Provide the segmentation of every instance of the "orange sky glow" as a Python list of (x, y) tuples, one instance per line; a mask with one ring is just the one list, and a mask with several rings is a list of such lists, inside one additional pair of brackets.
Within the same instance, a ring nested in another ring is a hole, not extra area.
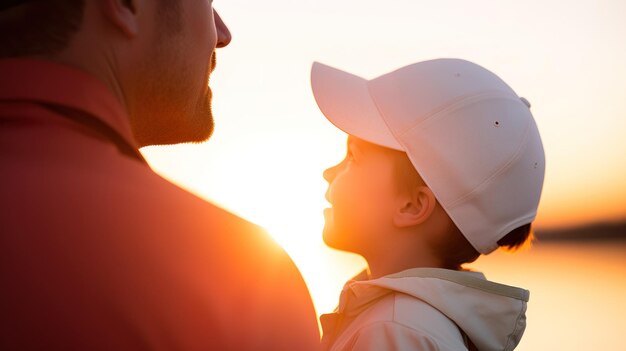
[(417, 61), (442, 57), (464, 58), (482, 65), (500, 75), (517, 93), (530, 101), (546, 150), (546, 179), (536, 225), (540, 227), (562, 227), (626, 218), (626, 64), (626, 21), (626, 2), (616, 0), (590, 1), (505, 1), (399, 0), (384, 2), (368, 0), (270, 0), (266, 1), (230, 0), (213, 3), (233, 33), (232, 45), (218, 52), (218, 64), (210, 82), (214, 93), (215, 134), (209, 142), (201, 144), (143, 148), (143, 152), (154, 169), (167, 178), (197, 194), (263, 226), (291, 255), (305, 276), (319, 313), (331, 311), (343, 282), (365, 266), (358, 256), (336, 252), (325, 247), (321, 239), (326, 186), (321, 172), (344, 157), (346, 136), (327, 122), (316, 106), (309, 84), (309, 69), (314, 60), (370, 78)]

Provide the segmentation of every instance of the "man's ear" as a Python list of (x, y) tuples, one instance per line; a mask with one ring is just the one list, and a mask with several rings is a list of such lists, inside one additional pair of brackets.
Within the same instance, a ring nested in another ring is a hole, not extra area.
[(404, 197), (400, 207), (395, 212), (393, 220), (395, 226), (400, 227), (410, 227), (424, 223), (432, 214), (436, 206), (436, 199), (430, 188), (422, 185), (414, 188)]
[(141, 4), (143, 0), (101, 0), (101, 2), (106, 18), (118, 29), (125, 35), (131, 38), (136, 36), (139, 29), (138, 8)]

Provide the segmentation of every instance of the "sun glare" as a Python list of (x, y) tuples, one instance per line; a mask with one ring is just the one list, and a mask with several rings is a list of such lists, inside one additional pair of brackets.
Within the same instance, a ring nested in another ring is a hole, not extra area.
[[(364, 267), (365, 263), (360, 257), (337, 252), (324, 245), (322, 238), (322, 231), (324, 224), (323, 209), (329, 206), (324, 197), (327, 185), (322, 176), (322, 171), (339, 160), (345, 151), (345, 137), (342, 133), (336, 132), (336, 142), (326, 143), (322, 146), (302, 140), (292, 148), (286, 148), (278, 143), (272, 153), (280, 160), (299, 160), (290, 166), (282, 165), (284, 171), (277, 175), (275, 171), (280, 165), (274, 163), (270, 160), (260, 160), (259, 164), (243, 164), (233, 165), (232, 174), (250, 174), (250, 169), (256, 169), (253, 184), (228, 190), (221, 204), (243, 217), (262, 226), (288, 253), (300, 270), (312, 294), (318, 315), (332, 311), (337, 304), (338, 294), (346, 280)], [(255, 187), (256, 196), (251, 196), (252, 187)], [(306, 159), (308, 166), (303, 164), (302, 159)]]
[[(322, 176), (323, 170), (341, 160), (345, 151), (345, 136), (323, 118), (311, 94), (309, 71), (314, 59), (370, 79), (415, 61), (443, 57), (460, 57), (477, 62), (496, 72), (532, 102), (532, 109), (541, 133), (547, 160), (546, 179), (535, 228), (571, 226), (626, 217), (625, 155), (624, 139), (626, 102), (622, 99), (626, 74), (622, 41), (626, 28), (621, 15), (625, 5), (620, 1), (544, 2), (516, 2), (394, 1), (383, 3), (372, 1), (328, 1), (290, 2), (284, 1), (244, 5), (239, 1), (220, 3), (220, 13), (235, 33), (233, 43), (219, 53), (220, 63), (212, 77), (216, 131), (209, 143), (143, 149), (154, 170), (199, 195), (263, 227), (290, 255), (307, 281), (318, 315), (334, 310), (343, 283), (366, 266), (362, 258), (330, 249), (322, 242), (324, 195), (327, 185)], [(523, 281), (536, 275), (526, 271), (527, 263), (556, 267), (551, 248), (539, 245), (520, 256), (499, 256), (503, 261), (515, 257), (528, 257), (527, 261), (507, 260), (520, 271), (503, 271), (503, 277), (537, 291), (535, 313), (527, 339), (530, 345), (544, 345), (545, 338), (563, 340), (574, 328), (544, 328), (556, 324), (540, 315), (541, 309), (555, 305), (547, 298), (562, 299), (562, 293), (551, 285), (562, 270), (587, 264), (580, 260), (553, 270), (535, 269), (546, 281)], [(540, 252), (541, 262), (535, 260), (531, 252)], [(565, 250), (574, 258), (576, 246)], [(499, 260), (485, 269), (502, 266)], [(524, 26), (533, 17), (534, 26)], [(600, 250), (593, 260), (602, 260)]]
[[(328, 185), (322, 176), (323, 170), (341, 160), (345, 152), (345, 135), (326, 123), (318, 114), (314, 119), (328, 128), (329, 133), (324, 140), (301, 138), (294, 140), (280, 130), (244, 133), (240, 133), (238, 143), (228, 145), (229, 149), (225, 152), (227, 141), (216, 135), (215, 139), (204, 145), (184, 145), (165, 148), (148, 148), (143, 150), (155, 169), (167, 168), (169, 172), (162, 172), (166, 177), (191, 191), (264, 228), (278, 244), (284, 248), (301, 272), (310, 290), (318, 314), (331, 312), (336, 306), (339, 293), (345, 281), (365, 267), (365, 262), (361, 257), (332, 250), (323, 243), (322, 232), (324, 224), (323, 209), (329, 206), (324, 197)], [(195, 154), (211, 154), (213, 148), (222, 151), (204, 159), (203, 163), (199, 165)], [(177, 165), (168, 165), (169, 160)]]

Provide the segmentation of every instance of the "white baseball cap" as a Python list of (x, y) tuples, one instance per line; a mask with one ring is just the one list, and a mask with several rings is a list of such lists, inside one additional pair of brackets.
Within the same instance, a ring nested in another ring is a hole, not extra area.
[(497, 241), (514, 229), (531, 222), (535, 219), (544, 179), (545, 157), (541, 139), (527, 100), (518, 96), (506, 83), (493, 73), (476, 64), (461, 59), (438, 59), (412, 64), (371, 80), (367, 80), (317, 62), (313, 64), (311, 75), (312, 90), (320, 109), (330, 122), (348, 134), (378, 145), (406, 152), (413, 165), (457, 227), (478, 252), (486, 254), (498, 248)]

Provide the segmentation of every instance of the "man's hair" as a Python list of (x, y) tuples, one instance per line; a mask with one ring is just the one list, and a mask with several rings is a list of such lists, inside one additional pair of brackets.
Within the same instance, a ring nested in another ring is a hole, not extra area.
[[(80, 28), (82, 24), (85, 6), (85, 0), (15, 0), (12, 5), (0, 5), (0, 58), (24, 57), (46, 55), (54, 55), (67, 47), (73, 36)], [(159, 13), (161, 25), (167, 33), (178, 33), (182, 27), (182, 19), (180, 15), (180, 0), (159, 0), (158, 2), (161, 7)]]
[[(455, 269), (460, 269), (463, 264), (474, 262), (481, 254), (476, 250), (455, 225), (453, 225), (448, 236), (435, 248), (439, 256), (444, 258), (446, 268)], [(394, 161), (394, 176), (400, 190), (407, 190), (421, 185), (425, 185), (425, 183), (405, 153), (397, 152), (397, 157), (393, 157)], [(532, 230), (532, 225), (529, 223), (515, 229), (508, 233), (497, 242), (499, 247), (512, 252), (531, 244), (534, 238)]]
[(81, 26), (85, 4), (85, 0), (54, 0), (32, 1), (21, 1), (21, 4), (16, 4), (0, 10), (0, 58), (23, 57), (43, 55), (52, 55), (59, 52), (67, 47), (73, 35)]

